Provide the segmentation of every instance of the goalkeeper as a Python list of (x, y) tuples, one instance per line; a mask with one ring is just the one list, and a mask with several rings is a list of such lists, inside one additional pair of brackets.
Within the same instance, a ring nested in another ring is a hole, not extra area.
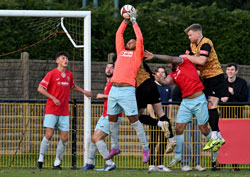
[(130, 14), (130, 21), (132, 22), (133, 28), (136, 36), (136, 40), (134, 39), (129, 40), (125, 47), (124, 41), (123, 34), (129, 22), (129, 20), (124, 20), (121, 24), (116, 33), (116, 47), (117, 59), (115, 64), (114, 73), (112, 79), (111, 78), (112, 86), (108, 98), (108, 110), (110, 126), (111, 143), (113, 148), (111, 150), (107, 158), (105, 159), (111, 159), (115, 155), (117, 155), (120, 151), (118, 144), (118, 116), (121, 112), (125, 113), (136, 132), (141, 142), (143, 151), (143, 161), (144, 163), (148, 162), (149, 158), (149, 150), (145, 133), (143, 127), (141, 123), (138, 119), (138, 112), (136, 98), (135, 94), (136, 76), (144, 55), (144, 51), (143, 38), (141, 31), (136, 21), (136, 13)]

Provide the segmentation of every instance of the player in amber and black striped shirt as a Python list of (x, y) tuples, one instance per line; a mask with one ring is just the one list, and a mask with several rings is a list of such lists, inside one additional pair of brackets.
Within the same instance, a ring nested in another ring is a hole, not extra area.
[(219, 150), (219, 149), (225, 142), (224, 138), (221, 135), (218, 124), (219, 120), (219, 116), (217, 108), (220, 99), (225, 102), (228, 98), (228, 92), (225, 83), (224, 75), (219, 61), (213, 45), (212, 41), (202, 35), (202, 27), (198, 24), (193, 24), (186, 28), (185, 31), (191, 43), (186, 51), (186, 55), (182, 55), (181, 57), (187, 57), (190, 61), (196, 65), (196, 67), (200, 72), (200, 76), (203, 82), (205, 88), (204, 91), (208, 100), (209, 118), (209, 122), (212, 129), (212, 138), (203, 149), (204, 150), (213, 149), (214, 152)]

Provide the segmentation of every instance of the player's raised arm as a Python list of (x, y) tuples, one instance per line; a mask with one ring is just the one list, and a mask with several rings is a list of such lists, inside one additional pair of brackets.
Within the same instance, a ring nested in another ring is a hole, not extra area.
[(183, 61), (184, 60), (180, 57), (166, 55), (154, 54), (148, 51), (146, 51), (144, 52), (144, 56), (146, 59), (144, 60), (159, 59), (165, 61), (169, 63), (178, 64), (178, 65), (182, 63)]
[(116, 33), (116, 51), (118, 55), (122, 50), (126, 49), (125, 48), (125, 45), (123, 35), (128, 23), (129, 23), (129, 20), (125, 20), (127, 19), (123, 20), (118, 29)]
[(144, 51), (143, 36), (141, 31), (137, 23), (136, 18), (136, 11), (132, 12), (134, 13), (130, 13), (130, 21), (132, 22), (134, 31), (136, 36), (136, 54), (138, 57), (139, 58), (142, 60), (144, 55)]

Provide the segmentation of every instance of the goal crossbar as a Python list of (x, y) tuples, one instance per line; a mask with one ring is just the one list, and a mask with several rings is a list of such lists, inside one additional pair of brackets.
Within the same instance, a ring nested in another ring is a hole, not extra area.
[(50, 10), (0, 10), (0, 16), (4, 16), (15, 17), (19, 16), (20, 17), (87, 17), (91, 15), (91, 12), (89, 11), (68, 11)]
[[(83, 23), (84, 30), (83, 34), (84, 36), (83, 45), (80, 47), (84, 48), (83, 52), (84, 60), (83, 65), (84, 63), (83, 69), (84, 67), (84, 77), (83, 75), (84, 81), (84, 90), (91, 90), (91, 11), (69, 11), (47, 10), (0, 10), (0, 17), (61, 17), (84, 18), (84, 25)], [(84, 96), (84, 162), (86, 163), (88, 158), (88, 154), (89, 146), (91, 138), (91, 100)]]

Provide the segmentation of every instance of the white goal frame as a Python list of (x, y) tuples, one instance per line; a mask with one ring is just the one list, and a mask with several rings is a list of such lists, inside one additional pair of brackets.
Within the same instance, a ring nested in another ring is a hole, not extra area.
[[(74, 46), (77, 48), (84, 48), (83, 52), (84, 60), (83, 65), (84, 63), (83, 69), (84, 67), (84, 90), (91, 90), (91, 12), (89, 11), (66, 11), (46, 10), (0, 10), (0, 17), (4, 17), (2, 16), (9, 17), (58, 17), (62, 18), (65, 17), (84, 18), (84, 43), (82, 46), (78, 47)], [(89, 146), (91, 138), (91, 100), (84, 96), (84, 163), (86, 163), (88, 158), (88, 154)], [(68, 33), (66, 32), (67, 36), (68, 36), (70, 41), (72, 42), (70, 38)]]

